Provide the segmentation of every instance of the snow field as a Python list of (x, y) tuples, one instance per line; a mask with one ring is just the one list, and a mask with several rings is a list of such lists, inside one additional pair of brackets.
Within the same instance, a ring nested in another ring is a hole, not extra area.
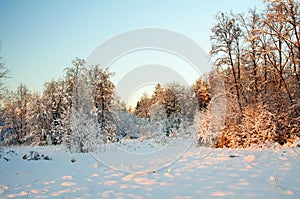
[[(300, 192), (300, 148), (249, 150), (216, 149), (196, 147), (177, 143), (156, 152), (145, 154), (129, 153), (121, 150), (117, 147), (112, 145), (108, 146), (105, 151), (96, 153), (74, 154), (65, 151), (63, 147), (50, 146), (46, 147), (24, 147), (4, 148), (3, 154), (10, 161), (0, 158), (0, 197), (5, 198), (300, 198)], [(51, 157), (51, 160), (23, 160), (22, 156), (32, 150)], [(17, 154), (7, 153), (11, 149)]]

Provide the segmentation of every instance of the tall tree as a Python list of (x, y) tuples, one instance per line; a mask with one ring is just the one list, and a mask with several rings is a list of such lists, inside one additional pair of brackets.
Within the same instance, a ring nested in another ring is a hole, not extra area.
[(30, 102), (30, 93), (28, 89), (25, 85), (21, 84), (17, 89), (17, 102), (19, 110), (18, 109), (17, 115), (19, 115), (19, 122), (18, 137), (18, 141), (21, 142), (25, 138), (27, 133), (29, 133), (28, 124), (28, 105)]
[(150, 118), (150, 114), (149, 113), (150, 109), (153, 104), (153, 102), (151, 102), (151, 98), (149, 97), (147, 93), (144, 93), (141, 98), (137, 103), (137, 104), (135, 108), (135, 115), (136, 113), (137, 117), (144, 118)]
[(113, 83), (110, 79), (115, 73), (110, 72), (108, 68), (102, 69), (95, 65), (90, 71), (90, 76), (92, 76), (91, 80), (93, 91), (93, 98), (95, 109), (102, 134), (104, 134), (106, 138), (105, 139), (106, 142), (114, 142), (116, 139), (116, 116), (113, 111), (112, 107), (115, 94), (114, 89), (115, 87)]
[(235, 93), (237, 97), (237, 103), (241, 113), (242, 111), (242, 103), (240, 87), (241, 73), (241, 47), (242, 31), (238, 22), (237, 21), (237, 16), (231, 13), (232, 14), (227, 15), (223, 13), (219, 13), (216, 17), (216, 23), (211, 30), (212, 30), (211, 40), (212, 44), (212, 49), (210, 53), (216, 57), (216, 65), (220, 67), (226, 66), (224, 67), (230, 66), (234, 82), (233, 84), (235, 88)]
[(198, 78), (195, 83), (192, 87), (193, 90), (195, 94), (198, 105), (199, 110), (206, 109), (210, 100), (209, 86), (202, 78)]
[(30, 92), (25, 85), (21, 84), (17, 89), (18, 90), (14, 93), (12, 92), (5, 97), (7, 97), (4, 104), (4, 115), (3, 115), (5, 122), (5, 127), (9, 129), (12, 134), (13, 134), (11, 138), (9, 138), (11, 143), (16, 144), (21, 144), (25, 142), (27, 137), (30, 132), (30, 130), (28, 120), (28, 108), (30, 101)]
[(46, 129), (45, 129), (48, 125), (49, 121), (46, 107), (45, 106), (41, 95), (37, 93), (32, 93), (31, 97), (30, 98), (30, 102), (28, 106), (28, 124), (30, 131), (30, 144), (36, 145), (38, 144), (42, 145), (46, 144)]
[(289, 66), (290, 60), (290, 52), (288, 52), (288, 46), (285, 40), (287, 34), (288, 36), (288, 32), (286, 32), (286, 27), (288, 24), (282, 19), (286, 17), (284, 14), (285, 12), (284, 1), (278, 0), (279, 1), (274, 1), (269, 4), (265, 12), (265, 17), (263, 20), (264, 26), (263, 30), (263, 34), (266, 34), (270, 39), (269, 47), (270, 51), (266, 54), (267, 60), (271, 68), (271, 72), (278, 78), (277, 89), (280, 90), (283, 85), (288, 99), (292, 104), (293, 99), (288, 83), (286, 80), (286, 71)]
[[(82, 71), (85, 67), (85, 60), (80, 58), (76, 57), (72, 62), (71, 66), (65, 68), (65, 72), (66, 90), (66, 97), (68, 101), (70, 108), (72, 108), (74, 103), (75, 108), (77, 105), (78, 107), (78, 96), (79, 94), (77, 90), (77, 86), (79, 79), (79, 77)], [(73, 96), (74, 94), (74, 98)], [(73, 102), (72, 100), (73, 98)]]
[(246, 45), (244, 49), (245, 52), (243, 58), (244, 65), (248, 67), (248, 71), (250, 71), (250, 74), (246, 74), (251, 76), (251, 79), (254, 79), (254, 82), (250, 81), (250, 83), (247, 90), (248, 90), (253, 93), (254, 93), (253, 97), (249, 97), (250, 101), (257, 102), (260, 88), (259, 87), (259, 78), (258, 76), (260, 72), (259, 70), (260, 60), (259, 40), (258, 37), (259, 37), (259, 33), (255, 30), (257, 30), (261, 27), (262, 23), (261, 23), (259, 15), (256, 10), (251, 10), (249, 11), (250, 15), (245, 19), (244, 15), (240, 15), (240, 19), (242, 23), (242, 25), (245, 30), (245, 34), (243, 35), (245, 38)]
[[(4, 82), (3, 84), (3, 79), (7, 78), (8, 76), (8, 71), (6, 67), (5, 69), (5, 64), (1, 55), (0, 53), (0, 100), (2, 100), (3, 99), (6, 88)], [(1, 53), (2, 45), (1, 40), (0, 42), (0, 51)]]
[(67, 145), (70, 150), (76, 152), (88, 152), (96, 150), (98, 145), (102, 143), (104, 135), (101, 135), (100, 125), (97, 120), (98, 120), (97, 115), (97, 111), (93, 110), (94, 104), (93, 99), (94, 92), (93, 88), (89, 82), (90, 78), (87, 74), (92, 71), (89, 71), (84, 67), (78, 77), (78, 82), (75, 89), (77, 93), (72, 96), (78, 98), (73, 100), (78, 102), (72, 107), (71, 111), (71, 115), (69, 123), (70, 123), (70, 135), (67, 136)]
[(48, 115), (48, 119), (47, 126), (45, 126), (47, 134), (48, 135), (50, 139), (52, 144), (61, 144), (63, 141), (64, 136), (67, 130), (64, 123), (64, 113), (67, 107), (66, 102), (67, 104), (65, 97), (65, 88), (64, 83), (62, 80), (58, 81), (53, 81), (46, 83), (45, 86), (43, 95), (44, 107), (45, 105), (47, 112), (46, 110), (45, 114)]
[(281, 38), (282, 40), (287, 46), (289, 53), (288, 55), (290, 60), (290, 63), (293, 69), (294, 75), (297, 81), (298, 87), (300, 84), (299, 66), (300, 58), (300, 16), (300, 2), (293, 0), (278, 0), (270, 3), (268, 10), (268, 18), (271, 18), (273, 22), (271, 23), (267, 23), (266, 22), (267, 26), (271, 26), (274, 21), (283, 24), (283, 31), (279, 32), (275, 30), (277, 28), (272, 28)]
[(179, 104), (177, 96), (175, 95), (175, 91), (171, 88), (166, 88), (164, 95), (164, 99), (163, 103), (167, 119), (165, 126), (165, 133), (168, 138), (170, 134), (171, 133), (175, 130), (179, 129), (180, 123), (180, 104)]
[(80, 93), (78, 90), (79, 86), (78, 84), (83, 82), (79, 82), (79, 79), (82, 74), (84, 69), (86, 68), (85, 64), (85, 60), (77, 57), (72, 61), (71, 65), (65, 68), (65, 75), (64, 79), (65, 83), (64, 90), (64, 96), (63, 96), (65, 108), (62, 114), (63, 116), (63, 120), (65, 131), (66, 129), (65, 136), (69, 137), (71, 133), (71, 125), (70, 127), (71, 117), (72, 111), (80, 111), (77, 109), (81, 106), (80, 105), (78, 100), (83, 98), (80, 97)]

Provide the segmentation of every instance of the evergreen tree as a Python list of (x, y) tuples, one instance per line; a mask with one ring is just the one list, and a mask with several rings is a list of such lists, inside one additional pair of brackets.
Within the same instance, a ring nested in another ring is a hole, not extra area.
[[(177, 120), (176, 126), (177, 130), (178, 133), (183, 134), (190, 133), (194, 131), (194, 129), (192, 129), (194, 125), (194, 118), (197, 111), (197, 99), (195, 96), (192, 88), (181, 85), (178, 83), (174, 82), (166, 85), (167, 88), (170, 88), (175, 95), (176, 99), (175, 103), (177, 108), (176, 108), (174, 116), (176, 116)], [(179, 125), (179, 130), (178, 127), (178, 123)]]
[(44, 105), (46, 109), (45, 113), (44, 111), (44, 116), (49, 116), (45, 120), (45, 125), (44, 129), (43, 133), (46, 133), (46, 136), (42, 136), (47, 139), (48, 144), (60, 144), (63, 142), (64, 136), (67, 130), (65, 127), (63, 115), (66, 109), (66, 101), (64, 96), (65, 90), (65, 88), (64, 81), (60, 80), (61, 81), (52, 81), (45, 84), (45, 87), (43, 95), (44, 100)]
[(137, 103), (135, 110), (135, 115), (136, 113), (137, 117), (144, 118), (148, 118), (150, 117), (149, 113), (149, 109), (150, 109), (152, 104), (154, 103), (152, 102), (151, 101), (151, 100), (147, 93), (144, 93), (141, 98)]
[(163, 104), (167, 119), (165, 124), (165, 128), (164, 130), (167, 137), (169, 137), (170, 133), (173, 133), (174, 131), (179, 129), (180, 123), (180, 105), (175, 94), (173, 89), (169, 88), (167, 88), (164, 93), (164, 99)]
[(210, 95), (209, 91), (209, 87), (207, 83), (206, 82), (201, 79), (203, 78), (198, 78), (195, 83), (192, 87), (192, 88), (194, 91), (195, 95), (198, 105), (199, 110), (201, 110), (206, 109), (211, 98)]
[(94, 77), (93, 81), (92, 81), (94, 96), (93, 94), (94, 100), (94, 104), (97, 117), (99, 125), (100, 125), (101, 132), (105, 135), (105, 142), (115, 142), (116, 140), (116, 116), (113, 110), (112, 105), (114, 98), (115, 92), (114, 94), (114, 89), (115, 87), (113, 83), (110, 79), (113, 74), (113, 73), (109, 72), (108, 68), (104, 69), (102, 69), (97, 66), (96, 66), (92, 68), (91, 72), (93, 73)]

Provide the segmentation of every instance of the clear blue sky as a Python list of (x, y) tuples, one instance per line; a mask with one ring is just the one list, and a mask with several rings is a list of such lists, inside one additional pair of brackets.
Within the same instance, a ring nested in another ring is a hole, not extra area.
[(22, 82), (32, 90), (37, 91), (41, 91), (45, 82), (62, 77), (64, 68), (68, 66), (75, 57), (87, 58), (92, 51), (100, 44), (106, 40), (118, 34), (135, 29), (148, 27), (169, 29), (183, 34), (194, 40), (208, 52), (210, 48), (209, 36), (211, 27), (213, 26), (215, 14), (219, 11), (247, 12), (251, 8), (255, 7), (259, 9), (263, 7), (263, 0), (190, 0), (186, 1), (180, 0), (149, 1), (143, 0), (64, 0), (0, 0), (0, 39), (2, 43), (1, 55), (4, 59), (6, 63), (6, 67), (10, 70), (11, 79), (7, 80), (8, 87), (13, 90)]

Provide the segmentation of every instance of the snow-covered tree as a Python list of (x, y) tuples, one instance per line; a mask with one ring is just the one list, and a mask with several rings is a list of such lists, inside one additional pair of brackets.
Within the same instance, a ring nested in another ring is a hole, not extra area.
[(242, 98), (241, 87), (242, 67), (241, 63), (242, 57), (242, 52), (243, 32), (239, 23), (238, 16), (232, 13), (228, 14), (220, 12), (216, 16), (216, 23), (211, 30), (212, 30), (211, 39), (212, 46), (211, 55), (217, 56), (215, 63), (219, 68), (226, 67), (230, 67), (233, 82), (231, 83), (236, 90), (231, 92), (236, 95), (236, 99), (239, 109), (240, 115), (242, 111)]
[(119, 138), (121, 138), (127, 136), (132, 136), (136, 137), (140, 134), (139, 125), (137, 120), (138, 120), (135, 115), (125, 110), (116, 110), (116, 112), (118, 120), (116, 124), (117, 136)]
[(114, 90), (114, 84), (110, 81), (110, 77), (114, 74), (108, 71), (108, 69), (102, 69), (97, 66), (92, 66), (90, 69), (85, 66), (81, 66), (79, 73), (77, 74), (75, 87), (73, 89), (72, 101), (73, 101), (70, 117), (70, 132), (67, 136), (66, 141), (67, 146), (71, 151), (84, 152), (94, 151), (97, 144), (111, 142), (115, 142), (117, 139), (116, 129), (117, 117), (113, 109), (113, 100), (115, 95)]
[(41, 144), (45, 144), (46, 128), (47, 127), (49, 122), (49, 118), (43, 99), (40, 94), (36, 93), (33, 93), (30, 98), (30, 102), (28, 105), (28, 125), (30, 129), (30, 143), (28, 144), (36, 145)]
[(146, 124), (147, 129), (150, 130), (155, 137), (156, 141), (157, 141), (160, 143), (164, 143), (165, 141), (166, 136), (169, 136), (167, 131), (170, 130), (171, 130), (170, 118), (168, 118), (164, 105), (158, 103), (151, 105), (149, 112), (150, 119), (150, 123)]
[(46, 110), (45, 110), (44, 114), (48, 116), (47, 121), (48, 122), (44, 124), (48, 126), (45, 128), (47, 140), (48, 144), (60, 144), (63, 142), (64, 136), (67, 130), (64, 123), (64, 119), (63, 115), (66, 109), (66, 102), (64, 94), (65, 92), (65, 88), (64, 81), (60, 80), (61, 81), (52, 81), (45, 84), (45, 86), (43, 96), (43, 102)]
[(18, 142), (17, 134), (18, 130), (18, 119), (17, 110), (18, 110), (17, 106), (16, 93), (15, 93), (11, 91), (5, 94), (6, 97), (3, 100), (3, 112), (4, 126), (2, 129), (2, 130), (4, 141), (7, 144), (17, 144)]
[(79, 83), (79, 79), (85, 67), (85, 60), (80, 58), (76, 57), (72, 62), (71, 66), (65, 68), (65, 81), (66, 87), (65, 96), (66, 94), (67, 101), (69, 104), (70, 110), (73, 106), (77, 107), (79, 102), (77, 100), (79, 99), (77, 95), (81, 95), (80, 94), (77, 90), (77, 84)]
[(70, 131), (70, 123), (72, 111), (75, 106), (75, 110), (79, 106), (78, 101), (80, 93), (77, 89), (77, 85), (79, 82), (80, 84), (79, 79), (82, 74), (82, 73), (85, 68), (85, 60), (77, 57), (72, 61), (71, 65), (66, 68), (65, 69), (65, 78), (64, 83), (65, 81), (64, 94), (64, 100), (65, 108), (63, 112), (63, 120), (64, 126), (66, 130), (66, 136), (69, 136), (71, 132)]
[(25, 85), (21, 84), (17, 89), (16, 93), (12, 92), (6, 94), (6, 98), (4, 101), (4, 113), (3, 117), (5, 121), (5, 126), (8, 130), (6, 138), (6, 142), (10, 143), (11, 144), (21, 144), (25, 142), (28, 134), (30, 133), (30, 129), (28, 123), (28, 105), (30, 102), (30, 97), (31, 93), (30, 92)]
[(77, 80), (76, 84), (74, 88), (73, 101), (77, 103), (73, 103), (71, 111), (69, 124), (70, 129), (68, 130), (71, 132), (66, 135), (66, 144), (68, 149), (73, 152), (78, 152), (82, 153), (94, 151), (97, 149), (97, 145), (101, 144), (105, 137), (101, 134), (101, 130), (100, 125), (98, 122), (97, 113), (94, 107), (93, 97), (94, 93), (94, 89), (91, 83), (91, 78), (88, 74), (91, 72), (86, 68), (82, 66), (80, 73), (81, 74), (77, 74)]
[(114, 87), (115, 89), (114, 83), (109, 79), (115, 74), (110, 72), (108, 68), (102, 69), (95, 65), (89, 72), (90, 82), (92, 89), (93, 95), (93, 100), (95, 109), (94, 110), (97, 116), (98, 121), (101, 130), (101, 134), (104, 134), (106, 138), (105, 139), (106, 142), (116, 142), (116, 115), (113, 110), (112, 106), (115, 94)]
[(180, 105), (175, 94), (173, 89), (171, 88), (166, 88), (164, 95), (164, 99), (163, 103), (167, 119), (165, 123), (165, 128), (164, 130), (167, 137), (176, 130), (178, 130), (180, 125)]
[(158, 83), (155, 87), (155, 91), (150, 99), (147, 95), (143, 95), (137, 105), (135, 112), (138, 117), (143, 117), (150, 118), (150, 124), (153, 125), (155, 131), (164, 132), (165, 136), (173, 135), (183, 134), (194, 131), (189, 127), (194, 126), (194, 119), (195, 113), (197, 109), (197, 102), (192, 89), (181, 85), (178, 83), (174, 82), (162, 86)]
[(137, 103), (136, 107), (135, 108), (135, 114), (138, 116), (136, 117), (145, 118), (149, 118), (149, 110), (151, 106), (153, 103), (147, 93), (144, 93), (141, 98)]
[(176, 97), (176, 103), (177, 109), (173, 117), (175, 116), (177, 123), (176, 129), (172, 128), (175, 130), (177, 129), (177, 133), (182, 134), (184, 134), (194, 132), (194, 119), (195, 115), (198, 110), (197, 108), (198, 106), (197, 100), (192, 88), (190, 87), (185, 86), (175, 82), (166, 85), (167, 88), (171, 89), (174, 94)]
[(194, 91), (195, 95), (198, 105), (199, 110), (201, 110), (207, 108), (209, 102), (211, 98), (210, 95), (209, 91), (209, 87), (208, 83), (205, 82), (202, 78), (198, 78), (195, 83), (192, 87), (193, 91)]
[(72, 111), (70, 123), (71, 133), (67, 139), (68, 140), (67, 145), (68, 149), (72, 152), (77, 152), (81, 153), (92, 152), (96, 150), (102, 143), (102, 139), (99, 135), (99, 125), (97, 121), (97, 119), (90, 111), (90, 110), (84, 107), (80, 107), (79, 109), (73, 109)]

